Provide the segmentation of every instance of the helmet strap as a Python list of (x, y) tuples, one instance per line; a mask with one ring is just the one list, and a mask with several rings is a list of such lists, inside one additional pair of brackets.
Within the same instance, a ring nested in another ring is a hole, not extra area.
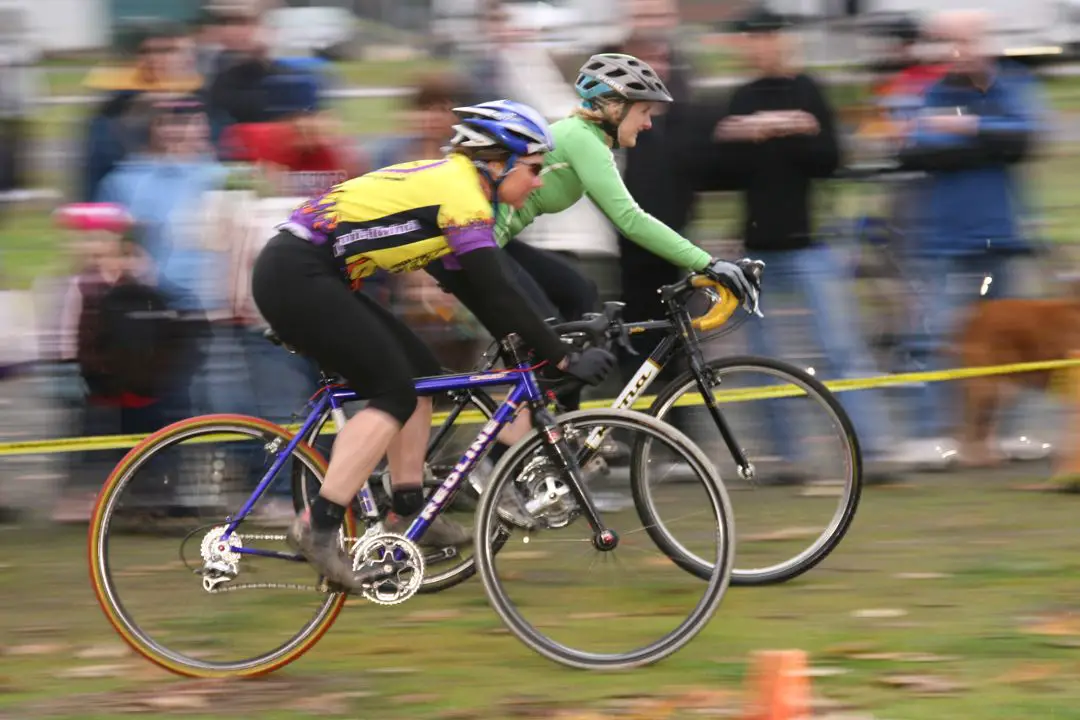
[(619, 128), (628, 115), (631, 103), (626, 101), (620, 102), (622, 108), (618, 115), (618, 119), (614, 121), (608, 118), (607, 114), (603, 108), (609, 104), (599, 105), (590, 101), (590, 109), (600, 109), (603, 116), (600, 122), (600, 126), (612, 140), (612, 149), (620, 149), (619, 136)]
[(499, 189), (502, 183), (513, 168), (519, 156), (516, 154), (510, 154), (502, 171), (496, 178), (489, 168), (487, 161), (477, 160), (472, 162), (492, 188), (492, 197), (491, 197), (493, 216), (497, 222), (499, 205)]

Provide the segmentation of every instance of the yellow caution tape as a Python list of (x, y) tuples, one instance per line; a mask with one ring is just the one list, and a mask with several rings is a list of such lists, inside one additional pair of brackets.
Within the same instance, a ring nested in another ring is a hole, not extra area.
[[(823, 381), (832, 392), (844, 392), (893, 386), (947, 381), (987, 376), (1062, 369), (1080, 366), (1080, 359), (1059, 360), (886, 375), (872, 377)], [(46, 440), (17, 441), (0, 443), (0, 456), (62, 453), (132, 448), (148, 436), (148, 434), (87, 437), (75, 437)], [(714, 395), (720, 403), (728, 403), (796, 396), (804, 394), (802, 388), (789, 384), (717, 390)], [(476, 424), (486, 422), (487, 416), (476, 410), (465, 410), (458, 414), (455, 424)], [(674, 403), (678, 407), (691, 406), (704, 404), (700, 393), (687, 393)], [(584, 409), (610, 408), (614, 399), (601, 399), (581, 403)], [(220, 434), (200, 438), (195, 442), (213, 442), (228, 439), (243, 440), (238, 434)], [(647, 409), (655, 400), (655, 396), (642, 396), (632, 405), (634, 409)], [(450, 415), (447, 411), (433, 414), (432, 426), (438, 426), (444, 423)], [(300, 423), (282, 426), (291, 433), (300, 431)], [(322, 434), (333, 434), (335, 429), (324, 427)]]

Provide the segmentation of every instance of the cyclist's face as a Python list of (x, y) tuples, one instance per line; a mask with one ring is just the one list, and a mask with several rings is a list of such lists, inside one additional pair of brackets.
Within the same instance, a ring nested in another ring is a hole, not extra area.
[(650, 130), (652, 126), (651, 119), (654, 104), (650, 102), (635, 102), (630, 107), (618, 130), (619, 145), (629, 149), (635, 146), (639, 132)]
[(515, 164), (512, 170), (503, 180), (499, 187), (499, 200), (516, 208), (521, 208), (531, 193), (542, 186), (542, 179), (539, 173), (543, 165), (543, 155), (538, 154), (520, 158)]

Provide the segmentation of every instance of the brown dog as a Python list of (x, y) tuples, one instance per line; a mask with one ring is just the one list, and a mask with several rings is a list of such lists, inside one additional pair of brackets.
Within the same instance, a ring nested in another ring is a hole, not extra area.
[[(1003, 299), (977, 302), (958, 330), (954, 351), (960, 368), (1068, 359), (1071, 352), (1080, 351), (1080, 294), (1074, 286), (1068, 297), (1048, 299)], [(980, 466), (994, 465), (1002, 461), (1000, 454), (991, 444), (999, 410), (1023, 387), (1046, 391), (1051, 384), (1053, 370), (985, 376), (962, 380), (962, 413), (957, 437), (961, 444), (961, 459), (965, 464)]]

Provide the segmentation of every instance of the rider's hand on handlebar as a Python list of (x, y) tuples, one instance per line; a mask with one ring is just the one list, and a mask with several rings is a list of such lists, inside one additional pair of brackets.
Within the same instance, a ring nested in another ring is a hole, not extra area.
[(744, 309), (749, 313), (763, 317), (759, 307), (759, 299), (761, 284), (761, 275), (765, 264), (761, 261), (756, 261), (745, 258), (734, 263), (722, 260), (715, 259), (703, 271), (710, 279), (721, 284), (736, 295), (741, 302)]
[(559, 365), (559, 369), (565, 373), (589, 385), (598, 385), (603, 381), (615, 366), (616, 358), (612, 353), (605, 349), (597, 347), (590, 347), (582, 351), (571, 353)]

